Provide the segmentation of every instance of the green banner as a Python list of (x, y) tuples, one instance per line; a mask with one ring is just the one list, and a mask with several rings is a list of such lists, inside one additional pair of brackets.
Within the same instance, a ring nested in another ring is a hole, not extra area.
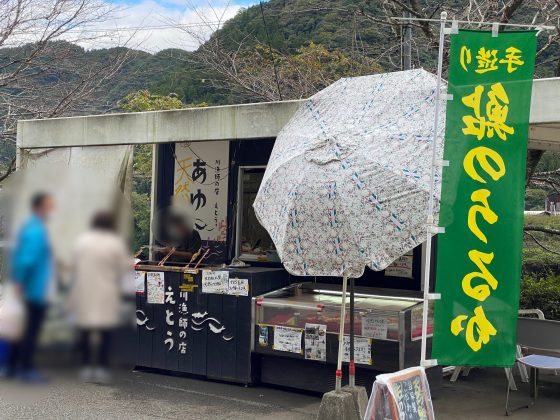
[(451, 37), (448, 91), (453, 97), (447, 103), (444, 159), (449, 161), (449, 167), (443, 167), (441, 206), (439, 226), (445, 227), (445, 233), (438, 235), (436, 291), (441, 294), (441, 299), (435, 302), (435, 318), (432, 356), (441, 365), (512, 367), (515, 360), (517, 319), (521, 265), (525, 174), (529, 116), (537, 36), (534, 31), (501, 32), (494, 38), (491, 32), (463, 30)]

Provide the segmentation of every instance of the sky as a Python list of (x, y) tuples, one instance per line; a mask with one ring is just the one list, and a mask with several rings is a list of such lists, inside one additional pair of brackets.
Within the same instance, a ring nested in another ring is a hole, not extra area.
[[(109, 47), (119, 45), (123, 45), (153, 53), (168, 48), (179, 48), (189, 50), (193, 50), (215, 30), (219, 27), (220, 23), (232, 18), (242, 8), (257, 4), (259, 0), (102, 0), (109, 5), (115, 7), (115, 11), (110, 19), (96, 24), (97, 28), (106, 29), (111, 36), (80, 42), (82, 46), (89, 49)], [(181, 24), (182, 30), (167, 26)], [(121, 28), (144, 28), (140, 30), (125, 30)]]

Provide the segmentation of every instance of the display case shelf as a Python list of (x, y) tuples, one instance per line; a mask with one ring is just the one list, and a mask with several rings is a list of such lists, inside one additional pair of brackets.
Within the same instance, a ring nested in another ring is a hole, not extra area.
[[(253, 347), (256, 353), (292, 358), (306, 359), (312, 362), (336, 363), (340, 316), (341, 295), (340, 286), (316, 283), (299, 283), (260, 296), (254, 299), (254, 325), (255, 331)], [(357, 362), (360, 367), (382, 371), (394, 371), (419, 364), (422, 315), (422, 300), (418, 292), (399, 291), (387, 289), (357, 288), (355, 295), (354, 328), (355, 336), (355, 347), (359, 349), (357, 355)], [(346, 336), (350, 334), (349, 294), (345, 302), (348, 305), (344, 331)], [(430, 312), (428, 331), (431, 335), (433, 320)], [(312, 335), (313, 331), (326, 335), (324, 340)], [(428, 338), (428, 348), (431, 347), (431, 338)], [(279, 346), (278, 340), (283, 341)]]

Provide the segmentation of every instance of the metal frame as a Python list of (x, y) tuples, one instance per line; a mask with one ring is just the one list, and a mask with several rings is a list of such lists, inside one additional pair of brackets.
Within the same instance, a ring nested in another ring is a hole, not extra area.
[[(403, 311), (399, 311), (399, 337), (398, 335), (399, 341), (399, 370), (405, 369), (405, 365), (406, 355), (405, 356), (406, 348), (406, 336), (407, 336), (406, 332), (405, 313), (408, 311), (411, 315), (413, 306)], [(410, 327), (412, 329), (412, 322)]]

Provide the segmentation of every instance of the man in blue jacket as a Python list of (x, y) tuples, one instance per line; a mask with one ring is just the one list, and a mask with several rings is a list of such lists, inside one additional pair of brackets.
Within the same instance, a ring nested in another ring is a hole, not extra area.
[(40, 332), (47, 309), (48, 297), (53, 275), (53, 261), (46, 223), (54, 208), (54, 200), (49, 194), (39, 193), (32, 198), (31, 205), (33, 213), (23, 225), (17, 237), (11, 263), (12, 278), (19, 288), (26, 307), (27, 322), (25, 331), (21, 341), (15, 344), (12, 350), (10, 361), (10, 373), (27, 382), (41, 382), (45, 379), (34, 369), (33, 360)]

